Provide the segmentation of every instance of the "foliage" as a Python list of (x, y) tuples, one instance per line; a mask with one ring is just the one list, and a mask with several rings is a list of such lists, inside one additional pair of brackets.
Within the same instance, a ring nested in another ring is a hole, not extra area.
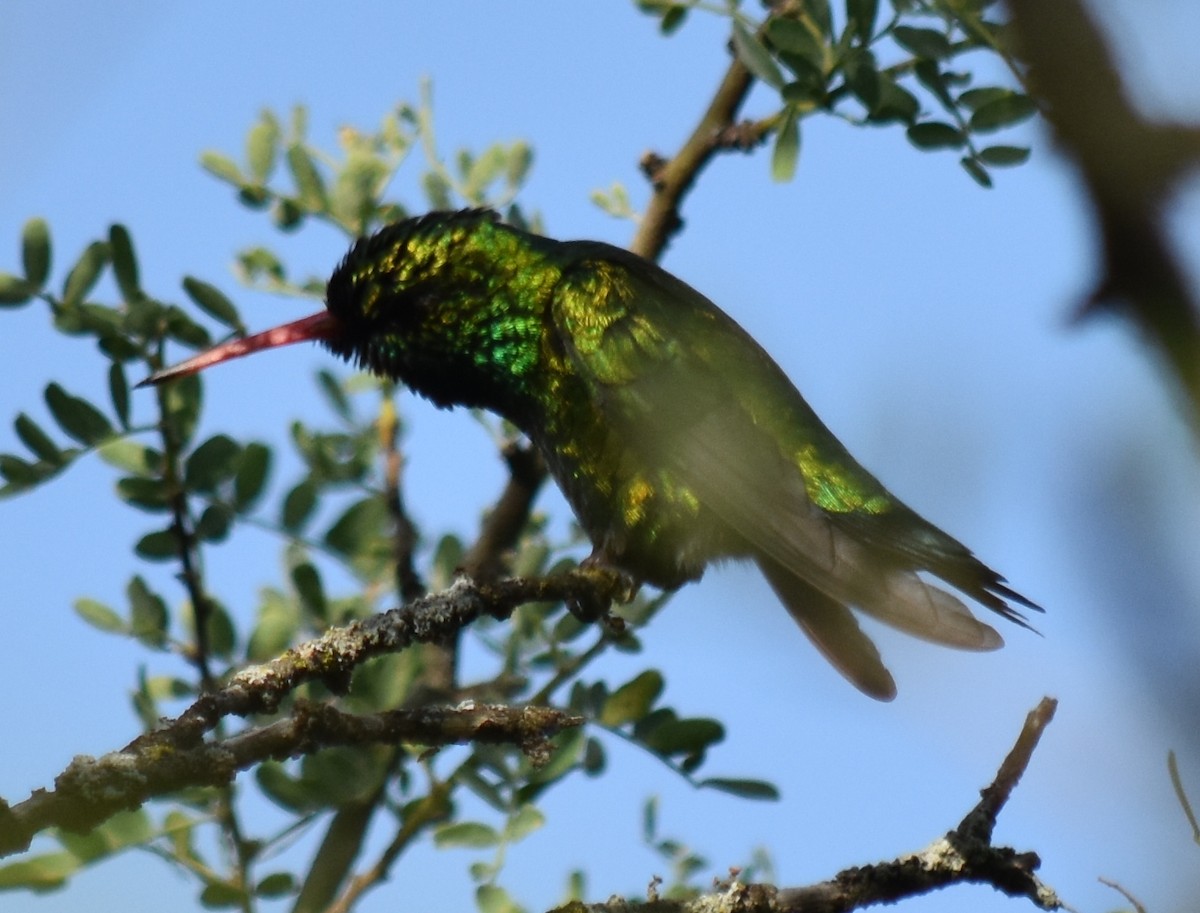
[[(266, 496), (275, 447), (263, 441), (238, 441), (221, 432), (197, 441), (203, 383), (195, 377), (154, 390), (157, 417), (149, 424), (131, 425), (129, 377), (159, 369), (168, 340), (199, 348), (213, 341), (205, 317), (225, 331), (245, 332), (237, 307), (222, 290), (193, 276), (182, 280), (190, 309), (171, 304), (141, 289), (131, 233), (119, 224), (84, 250), (56, 293), (50, 288), (51, 234), (45, 222), (34, 218), (25, 226), (22, 247), (23, 276), (5, 278), (8, 307), (45, 303), (58, 330), (94, 344), (109, 363), (108, 401), (101, 402), (48, 383), (44, 396), (57, 429), (44, 429), (22, 412), (13, 424), (28, 453), (0, 455), (3, 497), (29, 492), (93, 452), (118, 471), (116, 497), (148, 517), (148, 529), (133, 547), (137, 561), (174, 564), (187, 584), (188, 601), (177, 605), (134, 572), (123, 608), (82, 597), (75, 605), (80, 618), (106, 633), (134, 639), (150, 650), (177, 652), (196, 666), (195, 679), (139, 674), (134, 706), (146, 728), (207, 687), (332, 625), (367, 616), (395, 600), (395, 524), (381, 467), (388, 453), (378, 425), (394, 408), (391, 385), (361, 377), (317, 376), (331, 412), (323, 424), (295, 423), (289, 438), (305, 469), (272, 504)], [(535, 803), (548, 790), (573, 775), (602, 776), (607, 764), (603, 730), (652, 753), (696, 785), (753, 798), (772, 798), (774, 788), (758, 781), (695, 776), (725, 730), (714, 720), (689, 718), (662, 701), (665, 681), (651, 669), (616, 687), (588, 676), (589, 663), (610, 648), (638, 652), (637, 631), (666, 600), (638, 598), (620, 611), (629, 628), (625, 635), (595, 634), (557, 603), (524, 606), (510, 623), (481, 625), (475, 635), (494, 656), (494, 676), (471, 689), (515, 702), (559, 702), (591, 721), (592, 734), (580, 729), (559, 738), (550, 762), (537, 767), (514, 746), (481, 745), (448, 765), (414, 747), (329, 748), (292, 762), (270, 762), (257, 769), (254, 787), (293, 818), (275, 833), (238, 837), (239, 850), (226, 860), (215, 859), (201, 833), (214, 827), (228, 831), (232, 796), (222, 789), (198, 789), (171, 802), (160, 816), (143, 810), (120, 815), (85, 837), (57, 831), (61, 849), (0, 868), (0, 887), (44, 889), (60, 884), (81, 867), (131, 846), (144, 847), (195, 874), (204, 906), (252, 908), (255, 900), (299, 893), (305, 874), (260, 866), (299, 827), (318, 827), (335, 810), (375, 798), (412, 840), (429, 833), (436, 847), (471, 847), (494, 855), (471, 865), (483, 909), (505, 909), (498, 884), (505, 849), (543, 824)], [(278, 230), (293, 231), (312, 218), (332, 223), (352, 238), (408, 211), (383, 197), (389, 179), (411, 148), (427, 154), (422, 182), (431, 206), (504, 205), (508, 220), (523, 219), (512, 200), (529, 170), (530, 150), (520, 143), (456, 155), (452, 167), (436, 157), (429, 108), (400, 105), (374, 134), (343, 130), (340, 161), (310, 146), (303, 137), (304, 111), (295, 110), (286, 136), (270, 111), (250, 130), (244, 165), (217, 153), (204, 154), (204, 167), (236, 188), (242, 204), (269, 212)], [(281, 542), (288, 579), (261, 592), (253, 624), (242, 630), (198, 571), (204, 550), (220, 547), (238, 522), (272, 531)], [(361, 713), (406, 705), (420, 689), (423, 656), (414, 651), (376, 660), (357, 671), (343, 708)], [(283, 260), (263, 246), (238, 255), (246, 282), (302, 297), (321, 293), (317, 280), (292, 281)], [(509, 560), (513, 571), (531, 576), (571, 564), (544, 534), (544, 518), (531, 517)], [(424, 566), (434, 586), (448, 584), (464, 554), (464, 543), (443, 535)], [(494, 809), (499, 825), (454, 817), (452, 795), (465, 788)], [(357, 584), (350, 593), (330, 593), (325, 582), (330, 566), (348, 572)], [(114, 279), (121, 299), (104, 304), (91, 296), (106, 272)], [(300, 688), (295, 699), (330, 700), (324, 687)], [(272, 183), (278, 161), (286, 162), (287, 183)]]
[[(1028, 158), (1028, 148), (1008, 145), (982, 145), (985, 136), (1029, 118), (1037, 109), (1027, 93), (1007, 85), (972, 85), (976, 77), (964, 66), (981, 52), (998, 57), (1009, 70), (1009, 80), (1021, 83), (1022, 73), (1014, 58), (1009, 31), (999, 17), (997, 0), (846, 0), (839, 11), (827, 0), (781, 0), (766, 4), (771, 14), (758, 22), (735, 1), (718, 8), (732, 21), (732, 44), (738, 56), (753, 75), (778, 94), (779, 109), (755, 124), (755, 131), (774, 136), (771, 170), (777, 180), (789, 180), (794, 175), (801, 147), (800, 121), (815, 113), (831, 114), (857, 125), (903, 125), (911, 143), (920, 150), (958, 150), (962, 167), (980, 186), (992, 186), (991, 168), (1020, 164)], [(701, 0), (638, 0), (643, 11), (658, 17), (661, 30), (668, 35), (681, 27), (692, 11), (710, 6)]]
[[(133, 235), (120, 224), (87, 246), (54, 287), (51, 227), (32, 218), (21, 235), (21, 271), (0, 274), (0, 308), (44, 305), (56, 331), (94, 347), (106, 362), (106, 392), (71, 391), (51, 380), (43, 395), (56, 428), (44, 428), (23, 411), (13, 424), (26, 453), (0, 455), (0, 498), (29, 493), (94, 453), (116, 471), (116, 498), (146, 517), (146, 530), (134, 545), (134, 561), (176, 569), (186, 594), (182, 601), (158, 592), (135, 569), (120, 607), (81, 597), (74, 607), (96, 629), (187, 660), (195, 674), (185, 677), (138, 671), (132, 703), (146, 729), (232, 675), (332, 626), (363, 618), (430, 585), (446, 586), (470, 549), (453, 536), (429, 536), (435, 546), (414, 558), (396, 478), (387, 469), (398, 453), (396, 408), (390, 383), (324, 371), (315, 378), (330, 410), (322, 419), (292, 425), (288, 437), (304, 469), (278, 492), (270, 485), (277, 445), (217, 433), (197, 440), (203, 406), (202, 381), (194, 376), (153, 390), (154, 419), (133, 423), (130, 381), (162, 367), (168, 342), (198, 349), (246, 327), (229, 293), (196, 276), (182, 279), (183, 306), (142, 287)], [(692, 784), (749, 799), (773, 799), (775, 788), (762, 781), (702, 774), (710, 750), (725, 737), (720, 721), (687, 715), (664, 701), (666, 681), (652, 668), (614, 685), (594, 676), (590, 664), (609, 650), (639, 651), (638, 631), (666, 601), (641, 597), (619, 610), (626, 631), (590, 628), (558, 604), (523, 605), (509, 622), (478, 625), (471, 633), (492, 657), (492, 673), (468, 689), (455, 682), (439, 698), (451, 703), (466, 696), (565, 707), (589, 723), (557, 737), (549, 762), (537, 766), (515, 746), (475, 744), (459, 755), (405, 745), (318, 749), (300, 759), (263, 763), (248, 786), (289, 816), (274, 832), (260, 833), (239, 814), (240, 798), (229, 788), (195, 787), (154, 807), (121, 813), (86, 836), (56, 830), (58, 849), (0, 867), (0, 888), (51, 889), (89, 865), (130, 847), (143, 848), (193, 875), (204, 907), (255, 910), (260, 900), (294, 897), (296, 910), (322, 909), (340, 893), (362, 847), (346, 836), (356, 809), (391, 817), (394, 856), (419, 839), (479, 851), (469, 868), (481, 911), (519, 909), (499, 882), (507, 849), (543, 825), (539, 799), (570, 777), (603, 777), (609, 752), (626, 744), (648, 752)], [(1033, 106), (1019, 90), (997, 86), (970, 87), (970, 74), (953, 69), (967, 53), (990, 50), (1011, 64), (1003, 28), (987, 17), (992, 2), (892, 0), (886, 22), (875, 0), (849, 0), (839, 25), (827, 1), (775, 3), (765, 21), (754, 21), (735, 2), (718, 10), (731, 18), (733, 48), (748, 70), (778, 94), (779, 109), (756, 123), (757, 137), (774, 136), (772, 174), (789, 179), (799, 157), (801, 120), (822, 111), (861, 125), (902, 124), (918, 149), (956, 148), (970, 176), (988, 186), (992, 167), (1024, 161), (1026, 149), (979, 145), (980, 136), (1028, 117)], [(520, 141), (444, 158), (438, 150), (427, 88), (416, 105), (400, 104), (372, 131), (344, 128), (335, 153), (317, 148), (307, 138), (305, 110), (297, 107), (287, 118), (266, 110), (248, 132), (241, 160), (216, 150), (203, 153), (201, 165), (282, 232), (298, 232), (315, 219), (355, 238), (414, 210), (387, 194), (394, 175), (419, 152), (424, 207), (493, 206), (518, 226), (541, 227), (516, 201), (532, 164), (532, 148)], [(280, 540), (287, 578), (261, 591), (250, 625), (239, 625), (203, 572), (205, 551), (222, 547), (238, 523), (268, 530)], [(435, 655), (414, 650), (373, 660), (357, 670), (344, 697), (317, 683), (299, 688), (292, 700), (330, 701), (359, 714), (426, 701)], [(238, 274), (249, 287), (320, 300), (323, 279), (296, 276), (279, 254), (264, 244), (237, 253)], [(568, 566), (567, 545), (547, 538), (545, 519), (531, 514), (506, 559), (510, 572), (533, 576)], [(673, 872), (668, 897), (690, 896), (707, 864), (679, 841), (659, 838), (655, 803), (646, 805), (644, 838)], [(309, 872), (288, 870), (272, 858), (300, 830), (322, 827), (340, 839), (326, 842)], [(669, 34), (702, 2), (641, 1)], [(488, 821), (462, 818), (454, 799), (466, 791), (492, 810)], [(619, 216), (634, 214), (623, 187), (596, 198)], [(567, 899), (582, 897), (583, 873), (570, 875)], [(418, 567), (398, 583), (397, 554)], [(107, 278), (117, 295), (105, 302), (96, 293)], [(342, 592), (329, 587), (333, 577), (354, 581)], [(942, 109), (942, 121), (923, 111), (923, 102)]]

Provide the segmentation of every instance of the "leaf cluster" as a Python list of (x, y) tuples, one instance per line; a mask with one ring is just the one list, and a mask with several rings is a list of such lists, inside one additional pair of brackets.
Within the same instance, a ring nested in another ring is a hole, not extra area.
[[(1019, 164), (1029, 157), (1028, 147), (987, 142), (989, 135), (1022, 122), (1034, 114), (1037, 107), (1023, 88), (1024, 73), (1015, 56), (1009, 29), (995, 0), (847, 0), (837, 8), (828, 0), (781, 0), (766, 4), (769, 14), (760, 21), (745, 13), (738, 1), (716, 4), (695, 0), (638, 0), (640, 9), (658, 18), (661, 30), (668, 35), (680, 28), (695, 9), (729, 17), (733, 51), (755, 78), (777, 93), (779, 108), (751, 125), (750, 135), (735, 139), (742, 144), (773, 136), (772, 175), (783, 182), (794, 176), (801, 148), (801, 121), (817, 112), (832, 115), (858, 125), (902, 125), (911, 144), (922, 151), (953, 150), (960, 154), (959, 162), (974, 181), (987, 188), (993, 184), (991, 169)], [(1009, 85), (977, 85), (968, 64), (981, 52), (999, 57), (1009, 69)]]

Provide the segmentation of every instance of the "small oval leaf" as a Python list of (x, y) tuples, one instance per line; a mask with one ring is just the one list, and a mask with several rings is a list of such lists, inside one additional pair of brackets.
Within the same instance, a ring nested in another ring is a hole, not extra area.
[(699, 787), (715, 789), (738, 797), (757, 800), (774, 801), (778, 800), (780, 796), (778, 788), (769, 782), (751, 779), (713, 778), (708, 778), (699, 782)]
[(21, 412), (14, 421), (14, 426), (17, 436), (34, 455), (52, 465), (59, 465), (62, 461), (63, 455), (61, 450), (43, 429), (27, 415)]
[(500, 843), (500, 834), (488, 825), (476, 822), (459, 822), (439, 826), (434, 833), (434, 845), (441, 849), (458, 847), (473, 848), (484, 848), (496, 846)]
[(85, 446), (96, 444), (102, 440), (113, 435), (114, 430), (108, 420), (97, 408), (87, 401), (67, 393), (62, 387), (55, 383), (51, 383), (45, 388), (44, 397), (52, 416), (66, 434)]
[(51, 246), (48, 224), (42, 218), (32, 218), (25, 223), (22, 233), (22, 259), (25, 278), (32, 286), (39, 289), (44, 285), (49, 274), (51, 259)]
[(90, 598), (83, 597), (76, 600), (73, 605), (75, 611), (84, 621), (99, 630), (111, 633), (122, 633), (128, 630), (124, 621), (117, 612), (106, 605)]
[(661, 694), (664, 686), (663, 676), (656, 670), (646, 670), (609, 695), (599, 716), (599, 722), (604, 725), (614, 727), (644, 718)]
[(80, 304), (93, 288), (109, 258), (108, 244), (97, 241), (89, 245), (69, 273), (64, 283), (63, 305), (68, 307)]
[(138, 300), (143, 296), (140, 287), (139, 272), (130, 234), (122, 224), (112, 224), (109, 231), (109, 248), (115, 277), (123, 299), (128, 302)]
[(738, 21), (734, 21), (732, 39), (734, 48), (739, 59), (754, 76), (775, 89), (782, 89), (785, 81), (770, 52), (761, 41)]
[(942, 122), (929, 121), (914, 124), (905, 131), (910, 142), (919, 148), (928, 150), (950, 148), (961, 148), (965, 143), (965, 137), (961, 131), (952, 125)]
[(188, 275), (183, 280), (184, 291), (200, 309), (217, 321), (239, 333), (246, 331), (235, 305), (217, 287)]

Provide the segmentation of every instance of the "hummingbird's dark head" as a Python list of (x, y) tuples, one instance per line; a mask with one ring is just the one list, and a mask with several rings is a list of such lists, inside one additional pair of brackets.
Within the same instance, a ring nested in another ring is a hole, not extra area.
[(319, 341), (338, 355), (380, 375), (407, 381), (414, 357), (419, 364), (429, 357), (445, 359), (453, 343), (454, 329), (464, 301), (480, 294), (489, 271), (478, 246), (464, 243), (482, 227), (496, 224), (499, 216), (487, 210), (468, 210), (460, 212), (435, 212), (389, 225), (372, 235), (357, 240), (332, 275), (326, 287), (326, 311), (248, 337), (224, 343), (145, 379), (141, 385), (154, 384), (195, 373), (218, 363), (270, 348), (306, 341)]
[(337, 330), (320, 340), (334, 353), (374, 373), (403, 383), (442, 406), (471, 405), (505, 412), (519, 394), (520, 381), (532, 371), (539, 350), (543, 299), (551, 290), (558, 273), (546, 276), (540, 239), (500, 223), (497, 213), (486, 210), (466, 210), (458, 212), (436, 212), (390, 225), (354, 244), (327, 282), (326, 307)]
[(380, 375), (404, 380), (410, 360), (430, 354), (445, 358), (447, 345), (454, 346), (455, 327), (460, 323), (467, 301), (477, 299), (489, 270), (472, 239), (481, 228), (498, 223), (498, 215), (488, 210), (467, 210), (459, 212), (434, 212), (386, 226), (374, 234), (357, 240), (332, 274), (326, 286), (326, 307), (340, 330), (322, 341), (336, 354)]

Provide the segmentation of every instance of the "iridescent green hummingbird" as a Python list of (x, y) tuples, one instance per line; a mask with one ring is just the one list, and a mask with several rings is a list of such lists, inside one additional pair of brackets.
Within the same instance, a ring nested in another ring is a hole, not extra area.
[(924, 581), (925, 571), (1011, 621), (1026, 624), (1012, 604), (1038, 609), (962, 545), (900, 502), (850, 456), (771, 358), (741, 327), (704, 296), (648, 260), (603, 242), (550, 240), (504, 224), (490, 211), (434, 212), (393, 224), (355, 243), (327, 283), (325, 311), (257, 335), (225, 343), (149, 378), (146, 383), (166, 381), (262, 349), (311, 339), (371, 372), (401, 382), (438, 405), (487, 408), (514, 423), (537, 446), (595, 547), (590, 559), (667, 590), (700, 578), (708, 562), (728, 558), (755, 560), (790, 614), (829, 661), (860, 690), (880, 700), (895, 697), (895, 683), (850, 608), (934, 643), (975, 651), (1001, 647), (1003, 639), (953, 595)]

